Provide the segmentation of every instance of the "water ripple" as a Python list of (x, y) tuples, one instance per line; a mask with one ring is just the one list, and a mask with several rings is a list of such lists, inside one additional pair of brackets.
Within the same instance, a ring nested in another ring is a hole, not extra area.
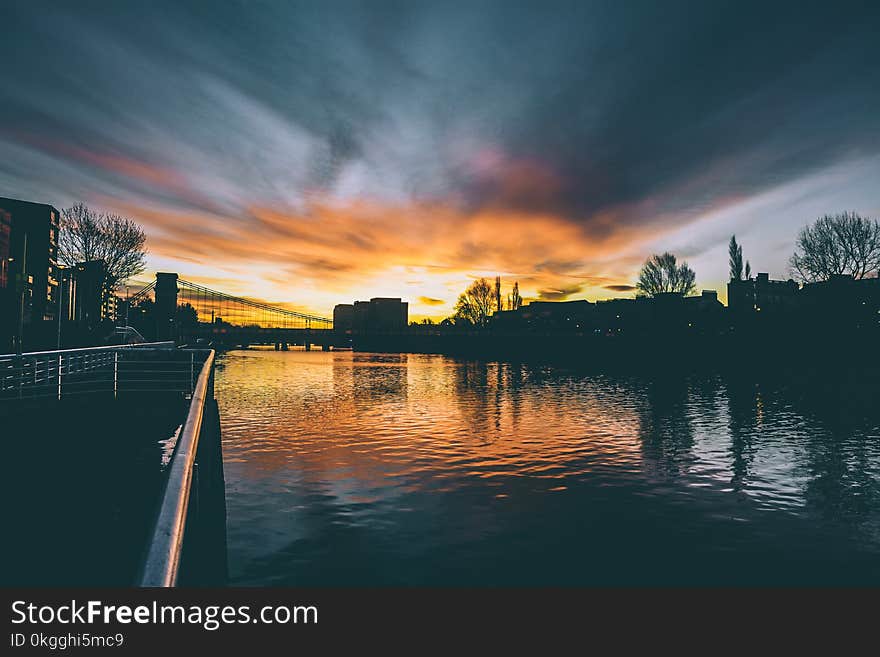
[[(490, 583), (553, 583), (602, 579), (583, 564), (583, 554), (606, 560), (607, 571), (625, 582), (623, 558), (641, 541), (696, 561), (710, 554), (728, 560), (739, 552), (813, 554), (818, 559), (829, 550), (880, 550), (880, 422), (875, 408), (841, 414), (832, 401), (822, 405), (783, 385), (710, 376), (655, 379), (581, 375), (551, 368), (457, 360), (440, 356), (252, 351), (226, 353), (221, 359), (215, 387), (223, 421), (231, 571), (238, 583)], [(511, 569), (529, 556), (554, 552), (556, 565), (528, 563), (525, 574)], [(522, 560), (504, 546), (516, 544)]]

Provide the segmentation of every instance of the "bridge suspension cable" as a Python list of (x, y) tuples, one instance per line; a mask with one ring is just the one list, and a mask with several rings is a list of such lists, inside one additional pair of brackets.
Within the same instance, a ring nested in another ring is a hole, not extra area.
[(157, 282), (154, 280), (127, 298), (127, 302), (132, 305), (136, 305), (144, 300), (151, 299), (151, 294), (154, 290)]
[(242, 297), (237, 297), (178, 278), (178, 303), (191, 305), (196, 313), (200, 323), (214, 323), (218, 321), (236, 326), (252, 326), (264, 328), (295, 328), (332, 329), (332, 319), (303, 313), (274, 306)]

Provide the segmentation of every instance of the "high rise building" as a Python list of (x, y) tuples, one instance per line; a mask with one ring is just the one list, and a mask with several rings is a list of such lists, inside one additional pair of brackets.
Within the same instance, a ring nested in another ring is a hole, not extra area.
[(369, 330), (375, 332), (395, 332), (405, 330), (408, 324), (408, 303), (403, 301), (399, 298), (372, 298), (369, 303), (368, 324)]
[[(399, 298), (373, 298), (368, 301), (356, 301), (352, 304), (339, 304), (334, 310), (334, 328), (348, 330), (354, 333), (392, 333), (404, 330), (408, 324), (408, 302), (404, 302)], [(336, 320), (340, 323), (337, 328)]]
[(20, 333), (24, 333), (24, 344), (28, 344), (30, 336), (37, 345), (45, 323), (56, 319), (58, 299), (57, 295), (59, 276), (57, 261), (60, 215), (57, 209), (51, 205), (0, 197), (0, 252), (6, 264), (0, 276), (5, 279), (5, 294), (0, 295), (0, 313), (6, 320), (6, 326), (0, 326), (2, 345), (0, 352), (20, 346)]
[(105, 300), (109, 294), (106, 284), (106, 270), (103, 261), (98, 260), (88, 262), (78, 263), (72, 268), (73, 278), (72, 292), (73, 302), (72, 306), (73, 314), (72, 319), (87, 328), (93, 329), (106, 319), (104, 310)]
[(340, 334), (349, 334), (353, 331), (354, 317), (354, 304), (338, 304), (334, 307), (333, 316), (333, 322), (334, 330)]

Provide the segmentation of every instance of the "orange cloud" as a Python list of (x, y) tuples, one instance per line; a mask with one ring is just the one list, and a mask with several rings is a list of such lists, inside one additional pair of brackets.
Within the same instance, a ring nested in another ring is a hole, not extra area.
[[(77, 157), (173, 194), (180, 204), (160, 195), (151, 201), (105, 198), (103, 204), (143, 222), (148, 230), (151, 262), (164, 269), (176, 268), (182, 277), (240, 296), (255, 297), (311, 314), (330, 315), (334, 304), (375, 296), (400, 296), (409, 301), (412, 316), (440, 318), (449, 314), (458, 295), (474, 277), (502, 275), (506, 293), (516, 280), (525, 299), (605, 298), (632, 291), (633, 280), (653, 241), (672, 228), (679, 229), (700, 214), (671, 210), (668, 196), (613, 206), (584, 217), (571, 217), (553, 201), (573, 185), (538, 159), (514, 158), (488, 148), (467, 164), (465, 174), (479, 189), (477, 204), (455, 195), (443, 200), (412, 199), (393, 202), (367, 196), (345, 201), (314, 189), (297, 205), (242, 201), (218, 209), (185, 186), (173, 171), (110, 155), (76, 151)], [(737, 202), (732, 198), (719, 200), (715, 206)]]
[(410, 301), (413, 315), (441, 317), (452, 311), (452, 301), (473, 277), (501, 275), (507, 288), (518, 280), (522, 296), (546, 299), (612, 296), (609, 286), (629, 284), (632, 270), (644, 257), (631, 251), (652, 234), (647, 229), (616, 224), (613, 214), (595, 216), (586, 228), (557, 215), (519, 212), (490, 207), (468, 212), (452, 205), (436, 203), (392, 204), (362, 200), (346, 203), (313, 200), (299, 211), (257, 205), (235, 217), (116, 203), (114, 208), (144, 222), (149, 228), (149, 245), (154, 259), (182, 263), (181, 276), (237, 295), (258, 296), (269, 302), (292, 301), (296, 310), (327, 315), (335, 303), (382, 295), (401, 296)]

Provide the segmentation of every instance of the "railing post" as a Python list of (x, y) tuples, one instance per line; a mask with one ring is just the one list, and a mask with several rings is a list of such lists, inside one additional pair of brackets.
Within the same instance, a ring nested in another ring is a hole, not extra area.
[(60, 400), (62, 396), (62, 354), (59, 353), (57, 363), (57, 399)]
[(191, 352), (191, 357), (190, 380), (190, 392), (192, 396), (194, 389), (194, 352)]
[(118, 351), (114, 351), (114, 395), (114, 399), (118, 399)]

